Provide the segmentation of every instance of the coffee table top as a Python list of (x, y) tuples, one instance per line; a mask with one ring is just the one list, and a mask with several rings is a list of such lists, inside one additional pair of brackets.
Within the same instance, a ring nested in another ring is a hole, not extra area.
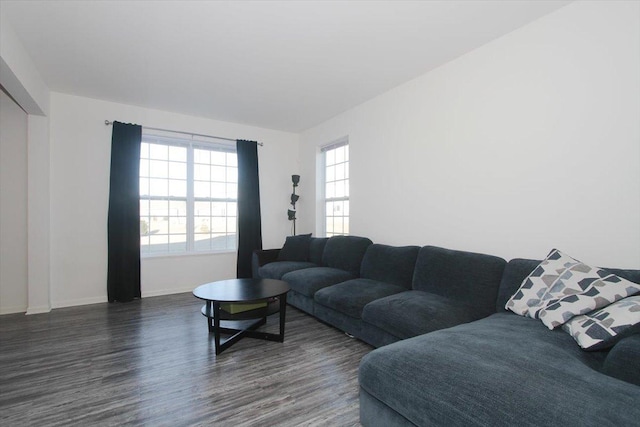
[(286, 282), (280, 280), (270, 279), (228, 279), (204, 284), (199, 286), (193, 291), (193, 295), (200, 299), (209, 301), (230, 302), (244, 302), (260, 300), (278, 296), (284, 294), (289, 291), (290, 287)]

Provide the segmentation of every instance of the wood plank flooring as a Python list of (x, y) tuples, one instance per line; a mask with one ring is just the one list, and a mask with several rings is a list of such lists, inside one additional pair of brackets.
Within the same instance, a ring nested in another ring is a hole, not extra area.
[[(347, 426), (358, 425), (359, 413), (357, 371), (360, 359), (373, 348), (289, 306), (287, 310), (285, 343), (278, 343), (245, 338), (217, 357), (204, 318), (200, 313), (201, 302), (188, 293), (142, 299), (128, 304), (98, 304), (54, 310), (50, 313), (28, 316), (21, 314), (0, 316), (0, 426), (99, 426), (142, 425), (165, 426)], [(278, 329), (277, 314), (261, 329), (276, 333)]]

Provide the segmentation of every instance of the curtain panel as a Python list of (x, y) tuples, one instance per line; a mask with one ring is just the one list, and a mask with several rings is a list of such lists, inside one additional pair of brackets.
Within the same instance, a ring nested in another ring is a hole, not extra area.
[(111, 148), (111, 162), (108, 219), (108, 275), (107, 280), (108, 302), (118, 301), (125, 302), (141, 297), (140, 274), (140, 223), (139, 178), (140, 152), (142, 130), (141, 126), (117, 122), (113, 122), (113, 128)]
[(262, 249), (261, 219), (258, 167), (257, 141), (237, 140), (238, 174), (238, 241), (237, 278), (252, 278), (251, 260), (253, 251)]

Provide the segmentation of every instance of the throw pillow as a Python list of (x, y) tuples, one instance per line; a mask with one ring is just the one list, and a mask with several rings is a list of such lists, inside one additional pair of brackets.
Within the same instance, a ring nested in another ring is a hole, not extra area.
[(630, 295), (640, 292), (640, 285), (619, 277), (603, 269), (589, 266), (566, 255), (555, 248), (540, 265), (526, 278), (518, 292), (507, 302), (506, 308), (519, 314), (534, 318), (539, 318), (550, 330), (563, 324), (574, 316), (584, 314), (605, 306)]
[(601, 350), (612, 346), (621, 339), (634, 333), (640, 333), (640, 294), (622, 299), (599, 310), (583, 315), (576, 316), (563, 325), (562, 329), (571, 335), (581, 348), (588, 350)]
[(574, 283), (567, 284), (571, 292), (575, 291), (575, 294), (550, 300), (544, 308), (539, 311), (538, 317), (549, 329), (553, 329), (564, 324), (575, 316), (584, 314), (603, 307), (629, 296), (640, 292), (640, 285), (633, 283), (601, 269), (595, 269), (597, 277), (593, 276), (575, 278)]
[(505, 309), (510, 310), (519, 315), (535, 318), (536, 309), (540, 304), (547, 291), (554, 283), (565, 269), (577, 263), (573, 258), (566, 256), (554, 248), (543, 261), (525, 278), (517, 292), (512, 295), (505, 305)]
[(283, 246), (278, 255), (278, 261), (300, 261), (304, 262), (309, 260), (309, 256), (311, 239), (311, 234), (312, 233), (294, 236), (288, 236)]

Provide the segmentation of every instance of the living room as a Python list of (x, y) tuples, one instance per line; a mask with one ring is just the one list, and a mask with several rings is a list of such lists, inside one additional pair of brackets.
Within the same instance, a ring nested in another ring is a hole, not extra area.
[[(321, 236), (325, 233), (319, 166), (321, 148), (347, 138), (350, 152), (350, 233), (389, 245), (432, 245), (513, 258), (543, 259), (554, 246), (589, 264), (640, 270), (640, 22), (638, 2), (545, 2), (537, 10), (533, 2), (477, 2), (491, 9), (495, 28), (477, 27), (479, 44), (464, 50), (423, 51), (421, 43), (396, 46), (409, 65), (417, 56), (431, 58), (422, 71), (352, 104), (334, 103), (334, 110), (301, 127), (291, 114), (269, 122), (271, 111), (261, 111), (252, 122), (240, 111), (224, 111), (224, 104), (208, 116), (191, 112), (190, 99), (200, 100), (200, 86), (174, 96), (175, 105), (159, 107), (152, 102), (158, 95), (141, 90), (131, 102), (95, 95), (111, 87), (92, 88), (80, 69), (66, 70), (78, 87), (48, 86), (57, 79), (38, 67), (50, 66), (51, 57), (84, 62), (87, 70), (100, 69), (98, 57), (110, 53), (97, 47), (93, 57), (74, 58), (74, 44), (51, 48), (67, 42), (60, 27), (55, 37), (35, 30), (42, 21), (82, 7), (72, 2), (51, 5), (1, 1), (2, 87), (26, 114), (24, 144), (2, 158), (2, 197), (24, 195), (8, 214), (3, 213), (2, 265), (0, 314), (21, 313), (34, 314), (107, 302), (107, 214), (111, 128), (105, 120), (194, 133), (259, 141), (263, 248), (281, 248), (292, 227), (286, 216), (292, 174), (300, 174), (297, 231)], [(190, 292), (201, 283), (235, 277), (235, 251), (214, 254), (141, 258), (142, 299)], [(311, 86), (326, 79), (326, 68), (341, 67), (339, 56), (329, 57), (298, 98), (269, 98), (272, 111), (291, 113), (310, 103)], [(375, 4), (353, 1), (347, 11), (387, 23)], [(371, 69), (388, 61), (400, 68), (404, 64), (365, 52), (348, 52), (359, 61), (369, 61)], [(140, 69), (140, 80), (155, 78), (142, 57), (129, 64)], [(365, 93), (366, 80), (348, 82), (354, 92)], [(470, 26), (475, 17), (460, 11), (459, 20)], [(332, 88), (325, 95), (340, 100), (342, 88)], [(304, 39), (305, 16), (293, 37)], [(98, 13), (125, 7), (102, 4)], [(421, 16), (408, 20), (406, 25), (419, 27)], [(389, 35), (381, 32), (374, 41), (381, 44)], [(250, 100), (245, 100), (247, 112), (254, 110)], [(267, 84), (254, 72), (256, 84)], [(79, 40), (87, 34), (68, 32)], [(458, 1), (459, 9), (473, 5)], [(34, 56), (46, 49), (50, 56)]]

